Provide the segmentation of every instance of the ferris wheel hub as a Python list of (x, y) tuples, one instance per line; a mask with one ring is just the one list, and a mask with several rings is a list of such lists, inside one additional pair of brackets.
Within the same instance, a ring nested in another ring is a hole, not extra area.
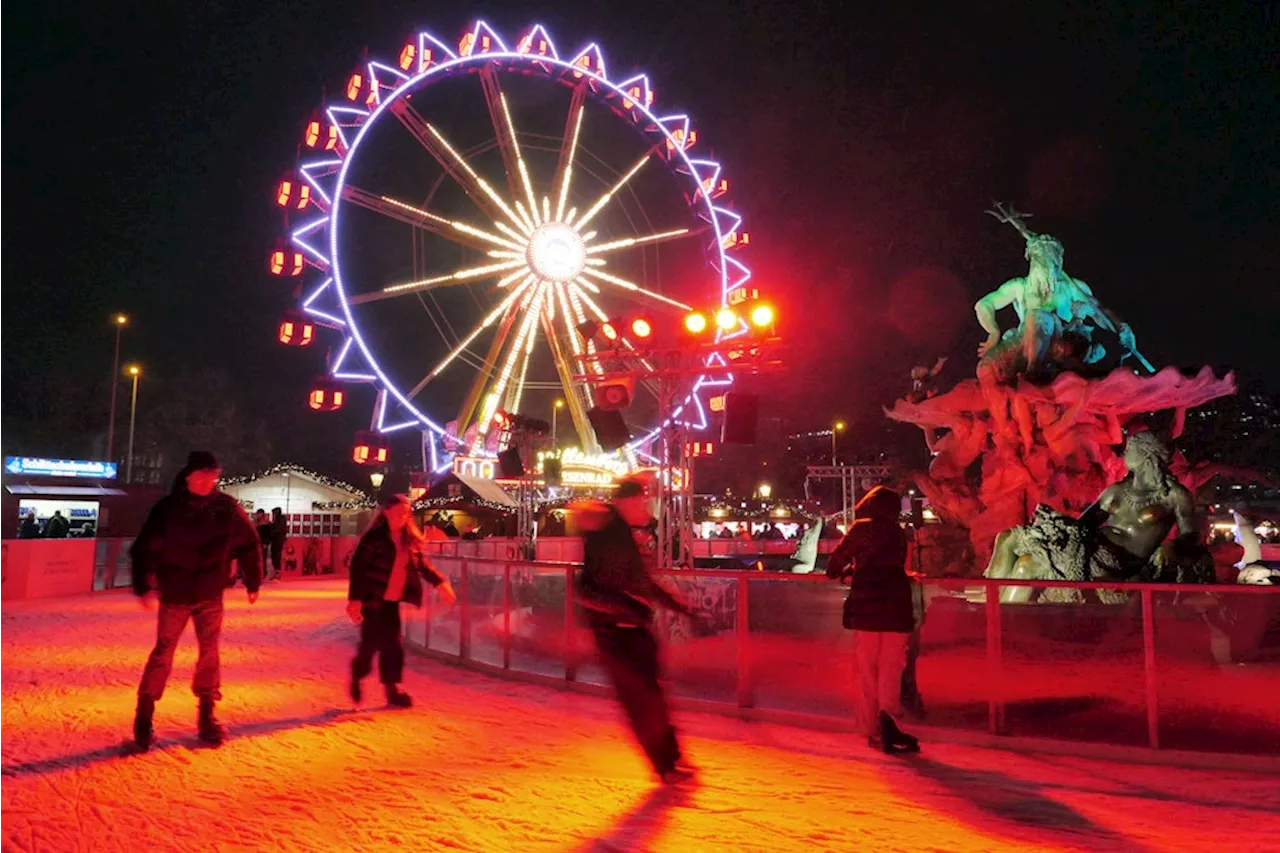
[(572, 282), (582, 273), (586, 259), (586, 249), (582, 238), (574, 228), (562, 222), (552, 221), (539, 226), (530, 237), (527, 249), (527, 260), (530, 268), (541, 280), (555, 282)]

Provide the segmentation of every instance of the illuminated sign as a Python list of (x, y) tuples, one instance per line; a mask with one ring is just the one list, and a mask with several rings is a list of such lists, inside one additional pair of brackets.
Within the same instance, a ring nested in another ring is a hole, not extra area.
[(10, 474), (20, 475), (104, 479), (116, 479), (118, 467), (116, 463), (91, 461), (18, 457), (6, 457), (5, 471)]
[(714, 455), (714, 442), (693, 442), (685, 444), (685, 455), (690, 458), (697, 457), (710, 456)]
[(725, 411), (726, 403), (725, 395), (722, 394), (709, 398), (709, 409), (714, 413), (719, 413)]

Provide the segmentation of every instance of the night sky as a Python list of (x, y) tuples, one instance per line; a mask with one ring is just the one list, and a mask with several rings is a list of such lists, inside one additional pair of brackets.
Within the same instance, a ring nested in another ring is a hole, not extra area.
[(593, 39), (603, 46), (612, 76), (647, 71), (663, 104), (694, 116), (701, 150), (724, 163), (734, 207), (745, 216), (756, 283), (782, 302), (794, 348), (790, 378), (808, 377), (788, 413), (819, 428), (836, 415), (868, 418), (905, 390), (910, 366), (949, 353), (948, 381), (970, 374), (979, 332), (971, 302), (1026, 268), (1019, 236), (983, 213), (994, 198), (1014, 203), (1066, 246), (1066, 266), (1133, 326), (1140, 346), (1156, 364), (1231, 366), (1268, 391), (1280, 390), (1274, 354), (1280, 323), (1280, 174), (1276, 4), (1249, 2), (1072, 4), (1111, 12), (1067, 12), (1062, 4), (872, 3), (690, 2), (434, 5), (396, 2), (140, 2), (11, 5), (5, 40), (3, 401), (5, 453), (33, 451), (39, 398), (58, 393), (98, 393), (110, 376), (113, 311), (132, 315), (124, 350), (158, 379), (212, 366), (232, 376), (247, 409), (265, 421), (279, 457), (331, 468), (345, 455), (369, 402), (324, 420), (302, 405), (315, 360), (275, 344), (274, 327), (291, 294), (264, 271), (264, 251), (281, 228), (272, 186), (293, 164), (302, 126), (327, 86), (336, 91), (369, 45), (371, 55), (392, 59), (408, 34), (428, 28), (453, 44), (472, 18), (482, 16), (512, 41), (529, 23), (544, 22), (564, 54)]

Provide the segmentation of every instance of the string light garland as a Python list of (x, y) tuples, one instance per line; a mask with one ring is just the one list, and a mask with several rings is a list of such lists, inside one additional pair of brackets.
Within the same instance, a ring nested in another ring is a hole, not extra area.
[[(352, 494), (365, 496), (366, 492), (348, 483), (335, 479), (298, 465), (290, 463), (280, 463), (251, 475), (221, 479), (219, 486), (223, 488), (240, 485), (273, 476), (285, 474), (302, 476), (324, 486), (348, 492)], [(359, 500), (349, 502), (331, 502), (334, 503), (359, 503)], [(372, 505), (372, 498), (364, 498)]]

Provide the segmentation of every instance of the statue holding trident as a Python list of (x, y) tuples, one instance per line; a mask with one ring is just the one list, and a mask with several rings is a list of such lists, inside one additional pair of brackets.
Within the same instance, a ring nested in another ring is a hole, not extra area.
[[(1099, 302), (1087, 284), (1066, 274), (1063, 267), (1064, 248), (1058, 240), (1048, 234), (1035, 234), (1026, 227), (1025, 220), (1031, 216), (997, 203), (995, 211), (986, 211), (1000, 222), (1013, 225), (1026, 241), (1025, 256), (1030, 265), (1027, 275), (1009, 280), (974, 304), (977, 320), (989, 336), (979, 347), (980, 369), (984, 364), (994, 368), (999, 382), (1011, 382), (1019, 373), (1035, 381), (1050, 379), (1063, 367), (1100, 365), (1108, 356), (1107, 335), (1119, 339), (1119, 362), (1134, 361), (1150, 374), (1155, 370), (1139, 351), (1131, 328)], [(1018, 317), (1018, 325), (1002, 332), (995, 312), (1012, 305)]]
[[(1024, 221), (1031, 216), (996, 202), (996, 210), (986, 212), (1001, 222), (1013, 225), (1026, 241), (1025, 258), (1030, 262), (1027, 275), (1011, 279), (975, 303), (975, 314), (988, 337), (978, 348), (977, 377), (987, 399), (998, 436), (1009, 436), (1009, 396), (1001, 386), (1013, 385), (1020, 375), (1037, 385), (1050, 381), (1065, 369), (1085, 376), (1104, 374), (1117, 366), (1137, 364), (1146, 375), (1156, 371), (1138, 350), (1132, 328), (1100, 303), (1087, 283), (1069, 276), (1063, 268), (1064, 246), (1053, 236), (1031, 232)], [(1033, 428), (1030, 411), (1014, 396), (1011, 409), (1024, 445), (1030, 447)], [(1010, 305), (1015, 310), (1019, 324), (1002, 331), (995, 314)]]

